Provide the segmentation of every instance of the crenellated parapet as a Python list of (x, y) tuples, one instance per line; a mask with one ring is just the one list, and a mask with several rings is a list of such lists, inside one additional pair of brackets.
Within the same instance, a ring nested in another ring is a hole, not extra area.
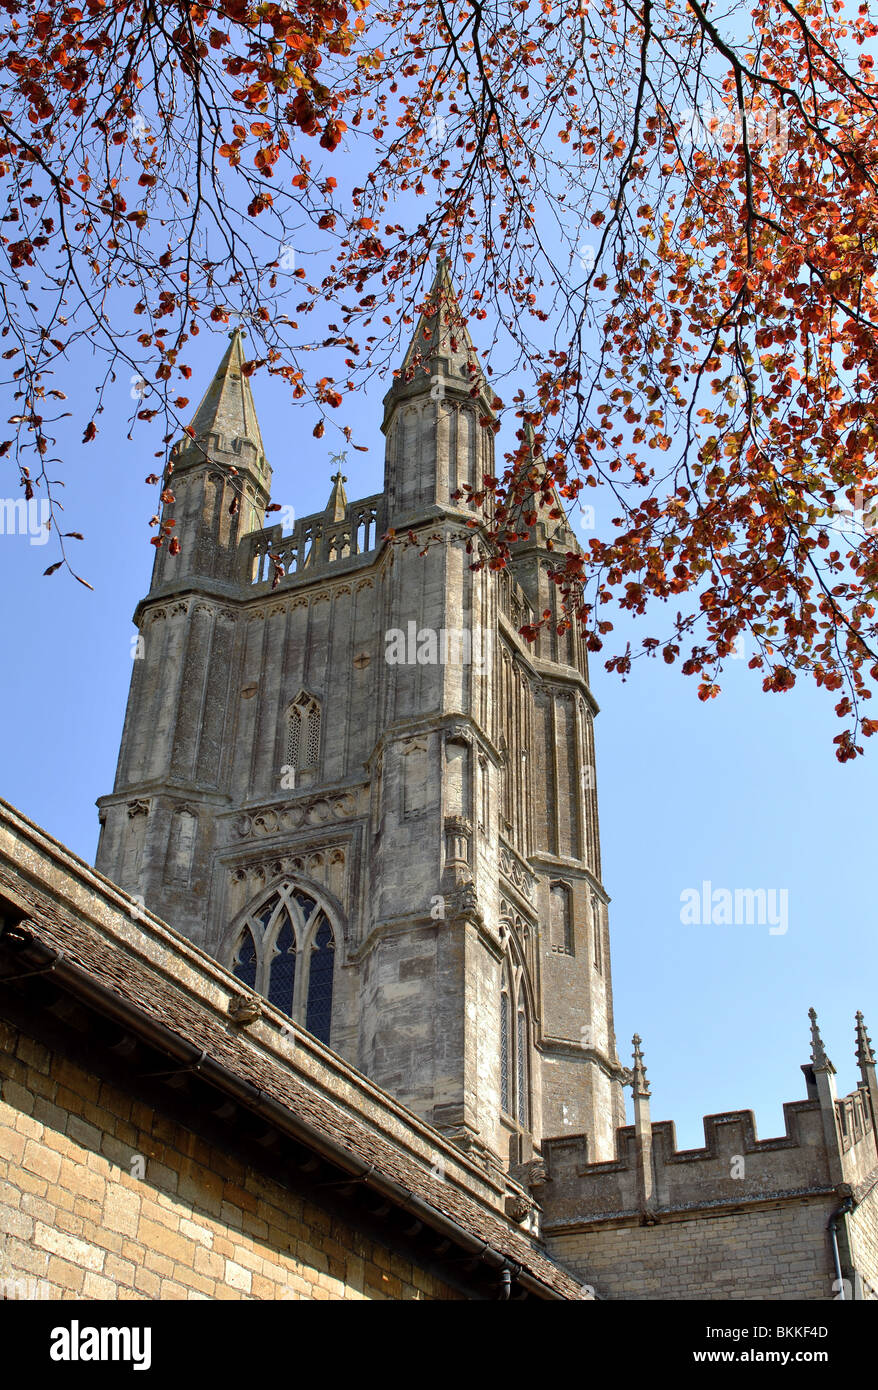
[[(659, 1122), (651, 1125), (652, 1200), (649, 1209), (652, 1217), (704, 1207), (740, 1206), (743, 1202), (777, 1200), (792, 1193), (833, 1188), (822, 1140), (822, 1122), (819, 1103), (808, 1100), (784, 1104), (784, 1135), (759, 1140), (753, 1111), (722, 1112), (703, 1118), (705, 1145), (694, 1149), (678, 1149), (674, 1122)], [(550, 1180), (542, 1195), (546, 1226), (636, 1218), (642, 1214), (638, 1136), (634, 1125), (616, 1130), (616, 1156), (611, 1162), (588, 1162), (588, 1139), (582, 1135), (549, 1140), (542, 1146)]]
[(750, 1204), (775, 1203), (806, 1195), (843, 1195), (861, 1190), (878, 1176), (878, 1147), (868, 1074), (875, 1062), (861, 1061), (864, 1079), (852, 1094), (837, 1099), (831, 1082), (835, 1071), (824, 1050), (812, 1010), (812, 1061), (803, 1067), (809, 1097), (784, 1104), (784, 1134), (760, 1140), (752, 1110), (716, 1113), (703, 1118), (705, 1144), (701, 1148), (678, 1149), (674, 1122), (651, 1122), (640, 1039), (635, 1037), (634, 1068), (625, 1075), (634, 1092), (635, 1124), (617, 1129), (615, 1156), (610, 1162), (592, 1162), (588, 1135), (577, 1135), (547, 1140), (542, 1147), (549, 1178), (541, 1196), (545, 1230), (641, 1220), (651, 1223), (703, 1210), (740, 1209)]

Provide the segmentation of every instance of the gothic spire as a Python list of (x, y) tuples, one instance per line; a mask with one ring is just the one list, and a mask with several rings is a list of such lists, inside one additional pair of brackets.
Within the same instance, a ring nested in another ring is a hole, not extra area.
[(440, 252), (434, 278), (425, 309), (421, 314), (404, 358), (398, 382), (407, 382), (418, 369), (433, 375), (438, 364), (435, 359), (441, 359), (446, 373), (459, 384), (471, 387), (477, 384), (483, 388), (485, 383), (476, 351), (462, 315), (447, 260)]
[(835, 1074), (835, 1069), (825, 1050), (817, 1022), (817, 1015), (815, 1010), (812, 1006), (809, 1010), (809, 1017), (811, 1021), (811, 1036), (812, 1042), (811, 1059), (815, 1072), (822, 1071)]
[(221, 446), (230, 451), (237, 440), (249, 442), (256, 449), (259, 460), (264, 457), (264, 448), (249, 381), (241, 370), (245, 360), (242, 330), (238, 327), (231, 332), (229, 344), (214, 377), (191, 422), (192, 435), (196, 441), (212, 435), (220, 437)]

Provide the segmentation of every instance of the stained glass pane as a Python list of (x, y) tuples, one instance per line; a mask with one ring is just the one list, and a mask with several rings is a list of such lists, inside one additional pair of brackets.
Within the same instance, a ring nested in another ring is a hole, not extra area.
[(257, 956), (255, 944), (251, 933), (247, 929), (242, 940), (233, 965), (233, 974), (245, 984), (251, 988), (255, 988), (257, 964)]
[(334, 942), (331, 929), (325, 918), (319, 924), (311, 953), (307, 1005), (306, 1028), (319, 1039), (328, 1045), (330, 1041), (334, 959)]
[(508, 995), (504, 990), (501, 995), (500, 1071), (501, 1087), (501, 1107), (506, 1114), (511, 1113), (511, 1081), (509, 1063), (509, 1000)]
[(517, 1052), (517, 1120), (524, 1127), (527, 1123), (527, 1031), (525, 1013), (519, 998), (519, 1008), (517, 1014), (517, 1038), (516, 1042)]
[(296, 962), (296, 946), (293, 930), (288, 913), (284, 910), (280, 932), (276, 938), (275, 947), (277, 953), (272, 960), (268, 995), (270, 1002), (287, 1014), (292, 1015)]

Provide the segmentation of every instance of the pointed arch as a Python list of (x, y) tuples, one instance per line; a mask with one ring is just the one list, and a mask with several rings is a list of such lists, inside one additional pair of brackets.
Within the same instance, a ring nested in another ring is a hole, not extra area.
[(512, 1080), (510, 1068), (511, 1054), (511, 1003), (509, 988), (508, 971), (504, 968), (501, 980), (500, 1021), (500, 1090), (502, 1111), (508, 1114), (512, 1112)]
[(165, 881), (188, 885), (190, 880), (198, 829), (198, 815), (188, 805), (182, 804), (175, 807), (172, 816), (165, 865)]
[(529, 1033), (526, 1000), (523, 982), (519, 979), (516, 1003), (516, 1026), (515, 1047), (516, 1069), (515, 1085), (516, 1097), (516, 1118), (521, 1128), (528, 1128), (530, 1108), (529, 1079), (530, 1068), (529, 1047)]
[(342, 914), (326, 892), (301, 879), (285, 877), (265, 887), (260, 894), (238, 918), (227, 936), (221, 958), (226, 959), (234, 975), (245, 985), (266, 997), (271, 1004), (298, 1022), (327, 1045), (331, 1045), (335, 963), (343, 943)]
[(520, 1132), (531, 1129), (531, 1033), (532, 999), (527, 969), (514, 938), (510, 931), (501, 969), (500, 994), (499, 1085), (501, 1111), (507, 1121), (512, 1121)]

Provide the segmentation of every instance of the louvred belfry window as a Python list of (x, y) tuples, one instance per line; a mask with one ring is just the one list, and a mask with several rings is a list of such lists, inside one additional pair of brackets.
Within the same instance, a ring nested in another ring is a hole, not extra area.
[(315, 697), (302, 691), (294, 700), (287, 713), (286, 750), (286, 764), (297, 771), (316, 767), (319, 761), (321, 729), (321, 707)]

